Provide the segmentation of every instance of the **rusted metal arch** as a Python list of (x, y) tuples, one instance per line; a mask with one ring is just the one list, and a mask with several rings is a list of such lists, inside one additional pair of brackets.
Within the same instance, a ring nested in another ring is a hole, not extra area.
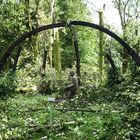
[(140, 65), (140, 56), (126, 43), (124, 42), (126, 41), (124, 41), (117, 35), (108, 29), (103, 27), (89, 22), (79, 21), (71, 21), (70, 24), (73, 25), (77, 25), (90, 27), (98, 30), (103, 32), (107, 34), (113, 38), (121, 44), (128, 52), (128, 53), (136, 63), (139, 67)]
[(22, 42), (27, 38), (29, 38), (29, 37), (38, 33), (44, 30), (46, 30), (56, 28), (65, 27), (67, 24), (67, 22), (64, 22), (60, 23), (56, 23), (47, 25), (40, 27), (37, 28), (29, 32), (27, 32), (22, 35), (21, 34), (21, 38), (20, 36), (11, 46), (10, 45), (4, 54), (0, 61), (0, 73), (2, 70), (4, 65), (14, 49)]
[(17, 45), (18, 45), (22, 42), (27, 38), (40, 32), (44, 30), (46, 30), (54, 28), (67, 27), (69, 25), (73, 25), (90, 27), (98, 30), (103, 32), (107, 34), (113, 38), (121, 44), (128, 52), (128, 53), (136, 63), (139, 67), (140, 65), (140, 58), (138, 54), (126, 43), (117, 35), (106, 28), (103, 27), (89, 22), (79, 21), (70, 21), (69, 23), (65, 21), (64, 22), (52, 24), (47, 25), (40, 27), (37, 28), (31, 31), (24, 34), (13, 43), (7, 50), (4, 54), (0, 61), (0, 71), (2, 71), (2, 69), (7, 60), (11, 54), (11, 53)]

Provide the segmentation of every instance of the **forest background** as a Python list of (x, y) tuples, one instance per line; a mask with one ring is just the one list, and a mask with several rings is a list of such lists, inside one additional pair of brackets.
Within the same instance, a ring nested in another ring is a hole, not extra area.
[[(80, 88), (77, 95), (78, 101), (83, 97), (89, 99), (97, 100), (96, 98), (107, 101), (112, 99), (122, 101), (121, 105), (125, 102), (126, 108), (123, 110), (128, 110), (124, 114), (117, 119), (110, 115), (110, 122), (102, 127), (100, 135), (97, 134), (97, 137), (122, 138), (123, 140), (125, 134), (129, 139), (132, 135), (136, 139), (140, 138), (139, 126), (133, 124), (135, 121), (138, 125), (140, 122), (139, 106), (140, 102), (140, 91), (139, 93), (140, 85), (139, 68), (132, 58), (129, 56), (127, 51), (119, 43), (109, 36), (102, 32), (85, 27), (77, 26), (72, 26), (72, 32), (69, 27), (43, 31), (35, 35), (30, 37), (22, 42), (12, 51), (10, 56), (5, 64), (1, 73), (0, 86), (1, 101), (6, 100), (1, 106), (5, 108), (7, 107), (5, 103), (6, 102), (10, 103), (13, 97), (20, 94), (44, 92), (44, 83), (48, 85), (48, 81), (51, 81), (50, 90), (45, 89), (46, 95), (51, 89), (51, 94), (54, 93), (54, 96), (62, 96), (64, 87), (67, 83), (69, 70), (74, 70), (76, 73), (76, 60), (74, 44), (75, 37), (78, 41), (80, 57), (80, 75), (78, 75), (78, 79), (80, 79)], [(139, 20), (140, 4), (140, 0), (113, 0), (109, 3), (118, 11), (117, 18), (117, 24), (120, 23), (119, 26), (114, 26), (109, 23), (110, 19), (106, 19), (106, 12), (108, 7), (105, 2), (97, 8), (96, 0), (92, 1), (78, 0), (0, 0), (0, 61), (9, 46), (26, 32), (29, 32), (41, 26), (65, 21), (69, 22), (75, 20), (90, 22), (94, 23), (94, 21), (99, 25), (106, 28), (120, 36), (139, 56), (140, 52)], [(10, 130), (8, 125), (4, 121), (0, 123), (4, 124), (4, 126), (1, 130), (2, 138), (10, 137), (15, 132), (15, 136), (19, 135), (26, 135), (20, 133), (17, 127), (17, 132)], [(118, 126), (120, 120), (123, 121), (123, 119), (127, 119), (123, 122), (124, 126)], [(106, 132), (114, 127), (114, 131), (110, 132), (109, 137)], [(125, 129), (125, 121), (129, 124), (128, 129)], [(130, 111), (135, 111), (134, 115), (129, 115)], [(110, 59), (113, 65), (111, 65), (109, 61)], [(42, 79), (42, 74), (46, 76)], [(83, 133), (79, 137), (85, 136)]]

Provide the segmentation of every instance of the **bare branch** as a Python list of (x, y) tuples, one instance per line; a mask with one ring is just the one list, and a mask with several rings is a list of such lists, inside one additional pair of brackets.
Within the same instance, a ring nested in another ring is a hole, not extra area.
[[(130, 0), (127, 0), (126, 3), (123, 1), (124, 8), (123, 9), (123, 13), (124, 17), (123, 15), (124, 23), (125, 25), (127, 20), (128, 21), (129, 20), (129, 16), (128, 15), (128, 19), (126, 19), (126, 9), (128, 5)], [(129, 11), (131, 9), (128, 9), (128, 13)]]

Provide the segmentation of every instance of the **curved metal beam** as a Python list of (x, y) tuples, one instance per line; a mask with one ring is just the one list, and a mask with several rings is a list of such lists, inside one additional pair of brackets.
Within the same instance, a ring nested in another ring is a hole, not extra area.
[(126, 43), (124, 42), (126, 41), (124, 41), (117, 35), (111, 31), (106, 28), (103, 27), (92, 23), (81, 21), (71, 21), (70, 24), (74, 25), (78, 25), (90, 27), (98, 30), (103, 32), (107, 34), (113, 38), (121, 44), (128, 52), (128, 53), (137, 64), (139, 67), (140, 65), (140, 56)]
[(11, 53), (14, 49), (16, 46), (17, 46), (27, 38), (29, 38), (29, 37), (38, 33), (44, 30), (53, 29), (54, 28), (65, 27), (67, 24), (67, 22), (61, 22), (63, 23), (58, 23), (46, 25), (41, 27), (39, 27), (29, 32), (27, 32), (22, 35), (21, 34), (21, 38), (20, 36), (11, 46), (10, 45), (4, 54), (0, 61), (0, 73), (2, 70), (4, 65), (11, 54)]
[[(24, 34), (11, 45), (4, 54), (1, 60), (0, 61), (0, 71), (1, 71), (4, 65), (11, 54), (11, 53), (17, 45), (18, 45), (22, 42), (27, 38), (40, 32), (44, 30), (52, 29), (53, 28), (66, 27), (68, 24), (65, 20), (64, 22), (52, 24), (47, 25), (40, 27), (37, 28), (31, 31)], [(137, 64), (139, 67), (140, 65), (140, 58), (138, 54), (127, 44), (117, 35), (109, 30), (103, 27), (92, 23), (81, 21), (72, 21), (68, 23), (72, 25), (84, 26), (93, 28), (101, 31), (107, 34), (119, 42), (128, 52), (128, 53), (134, 60)]]

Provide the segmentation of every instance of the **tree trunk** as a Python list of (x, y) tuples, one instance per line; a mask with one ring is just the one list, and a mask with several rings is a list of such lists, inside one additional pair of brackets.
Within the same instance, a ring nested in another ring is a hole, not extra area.
[(108, 54), (110, 53), (106, 53), (105, 55), (107, 59), (111, 65), (112, 68), (114, 72), (116, 71), (116, 67), (114, 62), (110, 55)]
[[(61, 65), (61, 54), (60, 49), (59, 34), (59, 30), (57, 29), (53, 29), (51, 33), (50, 39), (51, 45), (50, 51), (51, 51), (50, 53), (51, 67), (53, 62), (54, 67), (56, 70), (58, 74), (58, 79), (61, 79), (62, 77), (62, 73), (61, 75), (62, 70)], [(56, 0), (54, 0), (52, 1), (51, 10), (51, 19), (52, 23), (56, 22), (55, 6), (55, 4)]]
[[(31, 36), (29, 39), (29, 44), (33, 52), (33, 60), (35, 61), (37, 57), (37, 51), (38, 53), (37, 45), (36, 41), (37, 43), (37, 35), (35, 36)], [(32, 21), (30, 11), (30, 0), (25, 0), (26, 12), (28, 18), (27, 27), (29, 31), (32, 31), (33, 30), (32, 25)], [(36, 14), (38, 14), (39, 4), (40, 1), (38, 0), (35, 1), (36, 7), (36, 12), (35, 10)], [(34, 22), (36, 22), (36, 28), (38, 25), (38, 19), (36, 18), (35, 17)]]
[[(122, 29), (123, 33), (123, 37), (124, 41), (127, 41), (126, 32), (126, 27), (128, 23), (129, 19), (128, 21), (129, 17), (129, 8), (128, 8), (130, 0), (125, 0), (127, 1), (121, 0), (115, 0), (115, 4), (116, 3), (120, 18)], [(122, 53), (122, 74), (125, 74), (127, 72), (128, 68), (128, 61), (129, 57), (128, 52), (125, 48), (123, 48)], [(126, 13), (128, 13), (128, 16), (126, 16)]]
[(59, 34), (58, 29), (55, 34), (55, 38), (53, 46), (53, 61), (54, 67), (56, 70), (58, 74), (58, 78), (61, 79), (62, 78), (62, 74), (61, 71), (62, 73), (61, 62), (61, 56), (60, 45), (59, 38)]
[(25, 0), (25, 3), (27, 15), (28, 19), (28, 23), (27, 27), (29, 30), (30, 32), (32, 29), (32, 25), (31, 21), (30, 8), (29, 10), (30, 6), (30, 1), (29, 0)]
[(127, 51), (124, 47), (123, 49), (122, 58), (123, 58), (122, 63), (122, 74), (125, 74), (127, 72), (128, 68), (128, 60), (129, 56)]
[[(38, 44), (37, 43), (38, 39), (38, 35), (36, 33), (36, 35), (32, 37), (32, 44), (33, 54), (33, 58), (35, 62), (37, 57), (38, 51)], [(40, 0), (35, 0), (36, 7), (35, 10), (36, 15), (38, 15), (39, 5)], [(37, 16), (33, 16), (36, 17), (32, 20), (34, 20), (34, 24), (35, 24), (37, 28), (38, 26), (38, 20)]]
[(42, 68), (45, 72), (46, 66), (47, 54), (47, 50), (45, 48), (44, 50), (44, 54), (43, 61)]
[(15, 73), (17, 65), (21, 51), (22, 51), (22, 47), (20, 46), (17, 51), (17, 52), (14, 62), (13, 66), (12, 71)]
[[(103, 81), (103, 64), (104, 60), (103, 55), (103, 49), (104, 39), (103, 32), (99, 31), (99, 85), (102, 85)], [(102, 26), (103, 26), (104, 22), (103, 24), (103, 12), (101, 11), (99, 11), (99, 25)]]
[[(53, 28), (50, 32), (50, 42), (51, 46), (50, 44), (49, 55), (50, 65), (52, 68), (52, 60), (53, 62), (52, 54), (53, 48), (54, 38), (55, 34), (54, 36), (54, 30)], [(52, 0), (51, 9), (50, 18), (52, 23), (56, 22), (55, 21), (55, 0)]]
[[(25, 12), (25, 16), (27, 16), (27, 22), (26, 26), (29, 32), (32, 31), (32, 25), (30, 11), (30, 0), (25, 0), (25, 8), (26, 6)], [(31, 39), (33, 39), (31, 35), (29, 38), (29, 39), (28, 43), (30, 48), (29, 49), (29, 50), (33, 50), (34, 53), (34, 51), (32, 43), (33, 40)]]
[(73, 42), (75, 51), (76, 61), (76, 67), (77, 71), (76, 71), (78, 78), (78, 83), (80, 86), (80, 75), (81, 77), (80, 70), (80, 56), (79, 49), (77, 36), (75, 32), (74, 31), (73, 27), (70, 25), (69, 24), (69, 28), (72, 33), (73, 38)]

